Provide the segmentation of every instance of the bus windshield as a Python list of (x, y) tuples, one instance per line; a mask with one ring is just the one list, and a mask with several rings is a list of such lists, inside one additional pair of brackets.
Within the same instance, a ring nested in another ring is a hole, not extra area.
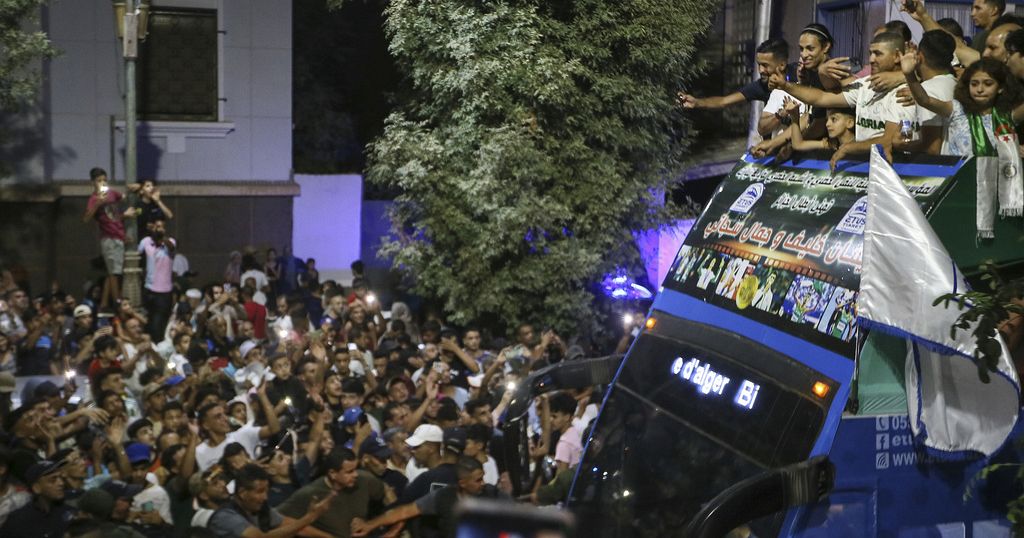
[[(826, 396), (839, 385), (792, 359), (738, 335), (709, 326), (656, 312), (657, 327), (640, 335), (612, 389), (577, 476), (570, 505), (579, 518), (582, 535), (609, 537), (644, 536), (671, 536), (679, 533), (702, 506), (723, 490), (766, 469), (806, 460), (822, 427), (831, 400)], [(771, 518), (754, 523), (757, 536), (773, 536), (782, 520)], [(816, 397), (810, 392), (815, 383), (823, 384), (826, 397)], [(590, 521), (602, 522), (589, 528)]]

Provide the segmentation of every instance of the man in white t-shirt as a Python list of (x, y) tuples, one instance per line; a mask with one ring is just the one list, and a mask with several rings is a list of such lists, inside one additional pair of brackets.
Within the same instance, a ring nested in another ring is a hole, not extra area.
[(209, 404), (200, 408), (197, 413), (198, 421), (206, 439), (195, 449), (195, 461), (201, 471), (205, 471), (220, 460), (227, 444), (235, 442), (240, 443), (251, 457), (255, 457), (255, 450), (260, 441), (278, 433), (280, 429), (280, 424), (266, 393), (267, 382), (262, 382), (257, 392), (258, 398), (267, 419), (268, 424), (263, 427), (247, 424), (232, 432), (223, 404)]
[[(762, 118), (768, 115), (779, 117), (784, 115), (788, 120), (788, 116), (784, 111), (784, 105), (786, 98), (795, 99), (791, 95), (781, 89), (776, 89), (771, 91), (769, 98), (763, 109)], [(788, 124), (780, 122), (779, 126), (770, 133), (771, 136), (765, 136), (765, 138), (773, 138), (782, 134), (789, 128)], [(801, 101), (799, 109), (801, 117), (808, 112), (808, 106)], [(778, 113), (782, 111), (781, 115)]]
[[(956, 40), (943, 30), (932, 30), (924, 33), (917, 51), (906, 54), (907, 59), (915, 55), (917, 67), (913, 74), (908, 75), (908, 79), (917, 78), (928, 95), (937, 100), (947, 102), (953, 101), (957, 78), (951, 73), (951, 64), (956, 46)], [(897, 140), (894, 144), (894, 149), (910, 152), (920, 152), (934, 155), (947, 154), (945, 150), (949, 119), (917, 104), (916, 109), (917, 122), (914, 126), (916, 135), (915, 140), (908, 142)], [(901, 104), (912, 104), (913, 100), (908, 88), (898, 91)]]
[[(838, 160), (852, 153), (867, 153), (872, 145), (878, 143), (888, 146), (899, 137), (901, 120), (915, 121), (915, 107), (899, 105), (896, 95), (898, 88), (885, 92), (877, 92), (871, 89), (867, 77), (859, 79), (841, 93), (833, 94), (814, 88), (788, 82), (781, 76), (773, 75), (769, 83), (772, 88), (783, 90), (804, 102), (815, 106), (831, 108), (843, 108), (856, 107), (856, 140), (839, 147), (832, 159), (833, 168)], [(899, 61), (906, 43), (900, 34), (884, 32), (874, 37), (870, 46), (870, 65), (872, 74), (900, 70)]]

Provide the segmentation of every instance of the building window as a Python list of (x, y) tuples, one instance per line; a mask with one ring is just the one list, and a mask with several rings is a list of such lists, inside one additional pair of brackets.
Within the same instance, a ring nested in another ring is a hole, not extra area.
[(927, 5), (929, 12), (935, 20), (940, 20), (946, 18), (951, 18), (957, 21), (963, 30), (966, 36), (971, 37), (977, 33), (972, 19), (970, 15), (972, 4), (958, 3), (934, 2), (929, 2)]
[(138, 87), (138, 112), (141, 119), (155, 121), (214, 122), (219, 120), (218, 83), (218, 46), (217, 11), (208, 9), (154, 8), (150, 15), (148, 37), (140, 48)]
[[(868, 65), (867, 58), (862, 57), (865, 49), (864, 34), (865, 34), (863, 9), (861, 3), (834, 2), (829, 4), (819, 5), (820, 20), (831, 32), (834, 40), (833, 47), (829, 55), (833, 58), (842, 57), (849, 57), (856, 70), (860, 70), (860, 65)], [(928, 3), (931, 10), (932, 3)]]

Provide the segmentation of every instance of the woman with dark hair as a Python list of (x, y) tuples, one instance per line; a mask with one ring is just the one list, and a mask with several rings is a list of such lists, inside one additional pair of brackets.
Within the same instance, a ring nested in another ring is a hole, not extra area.
[(817, 23), (810, 23), (802, 30), (799, 37), (799, 59), (798, 64), (801, 83), (821, 88), (821, 84), (818, 69), (824, 62), (828, 61), (833, 45), (833, 39), (829, 31), (824, 25)]

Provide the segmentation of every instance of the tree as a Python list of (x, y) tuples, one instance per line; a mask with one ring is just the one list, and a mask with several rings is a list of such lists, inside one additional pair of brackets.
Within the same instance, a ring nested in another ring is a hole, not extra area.
[(698, 74), (694, 41), (705, 28), (717, 2), (710, 0), (578, 0), (553, 2), (532, 0), (392, 0), (385, 11), (390, 50), (407, 80), (409, 99), (387, 118), (383, 134), (369, 146), (368, 182), (400, 191), (392, 211), (394, 238), (385, 243), (381, 252), (393, 256), (396, 266), (413, 274), (417, 291), (440, 298), (452, 321), (535, 322), (568, 331), (591, 319), (594, 283), (615, 267), (639, 268), (632, 232), (662, 226), (684, 212), (663, 195), (680, 172), (690, 130), (674, 100), (684, 81)]
[(38, 59), (53, 57), (57, 52), (44, 32), (30, 29), (35, 26), (41, 7), (46, 0), (0, 0), (0, 109), (8, 111), (24, 103), (34, 96), (38, 88), (39, 74), (30, 68), (31, 64)]
[(381, 133), (385, 116), (390, 112), (391, 95), (399, 80), (388, 52), (382, 23), (384, 0), (348, 2), (343, 9), (331, 9), (321, 2), (293, 2), (294, 34), (293, 45), (293, 167), (299, 173), (342, 173), (361, 172), (365, 164), (365, 144)]

